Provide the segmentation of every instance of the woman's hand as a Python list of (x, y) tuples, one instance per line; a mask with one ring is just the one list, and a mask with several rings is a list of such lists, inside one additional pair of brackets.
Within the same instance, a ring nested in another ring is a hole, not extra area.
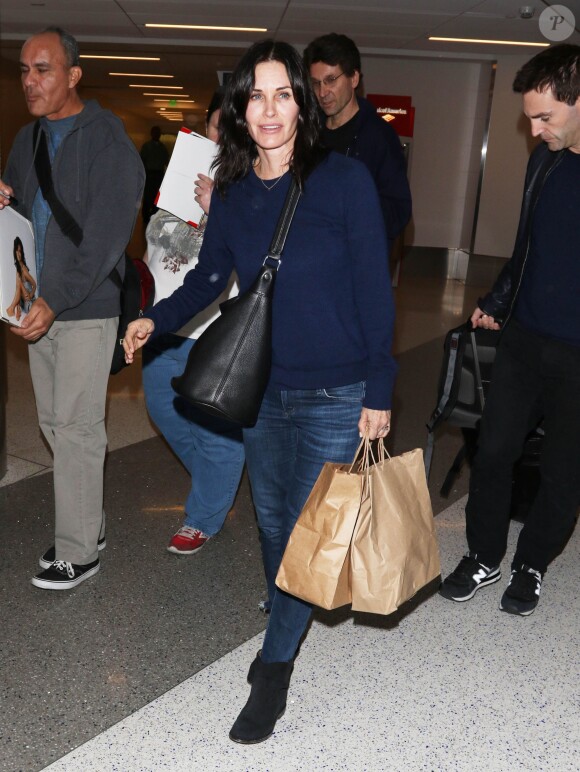
[(370, 440), (374, 440), (378, 438), (385, 438), (388, 434), (390, 430), (391, 420), (391, 411), (375, 410), (363, 408), (361, 414), (358, 424), (359, 433), (362, 438), (367, 433)]
[(213, 179), (203, 174), (199, 173), (198, 177), (195, 182), (195, 200), (202, 208), (205, 214), (208, 215), (210, 207), (211, 196), (214, 185)]
[(134, 359), (134, 353), (146, 343), (154, 329), (154, 325), (153, 320), (143, 317), (130, 323), (127, 328), (123, 342), (123, 346), (125, 353), (125, 361), (130, 365)]

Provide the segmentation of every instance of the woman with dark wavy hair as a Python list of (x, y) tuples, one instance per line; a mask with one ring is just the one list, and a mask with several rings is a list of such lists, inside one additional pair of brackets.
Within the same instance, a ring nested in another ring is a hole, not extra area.
[(269, 40), (253, 45), (243, 57), (228, 84), (220, 119), (220, 148), (211, 211), (198, 264), (172, 296), (155, 305), (148, 316), (130, 324), (124, 342), (127, 362), (149, 338), (179, 327), (221, 293), (234, 267), (243, 293), (252, 284), (261, 266), (293, 178), (303, 190), (286, 243), (276, 281), (273, 305), (272, 371), (256, 425), (243, 433), (248, 471), (256, 510), (271, 611), (263, 645), (250, 669), (251, 695), (229, 733), (232, 740), (243, 743), (257, 743), (270, 736), (285, 707), (295, 655), (311, 615), (311, 605), (277, 589), (274, 581), (289, 536), (325, 461), (347, 463), (353, 459), (360, 436), (385, 437), (390, 428), (392, 390), (396, 369), (391, 353), (394, 312), (386, 255), (386, 236), (378, 196), (370, 174), (362, 163), (319, 148), (317, 104), (299, 54), (288, 44)]

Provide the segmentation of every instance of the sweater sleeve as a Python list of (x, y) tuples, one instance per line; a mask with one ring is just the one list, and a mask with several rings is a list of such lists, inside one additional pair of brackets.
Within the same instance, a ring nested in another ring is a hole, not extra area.
[(384, 141), (384, 146), (377, 170), (376, 183), (384, 219), (387, 229), (389, 241), (393, 241), (404, 229), (411, 217), (412, 207), (410, 190), (405, 167), (405, 161), (398, 137), (392, 128), (385, 124)]
[(384, 257), (386, 250), (386, 234), (379, 200), (374, 183), (367, 169), (361, 164), (352, 164), (351, 178), (345, 186), (344, 215), (347, 225), (347, 236), (351, 255), (355, 301), (368, 354), (368, 370), (364, 405), (369, 408), (385, 410), (391, 408), (393, 390), (397, 367), (391, 353), (394, 327), (394, 304), (388, 267)]
[(390, 244), (401, 233), (411, 218), (412, 208), (412, 199), (406, 171), (406, 163), (399, 139), (394, 129), (376, 116), (372, 107), (364, 100), (360, 98), (359, 103), (361, 110), (361, 124), (356, 144), (356, 157), (364, 163), (371, 173), (379, 195), (380, 204)]

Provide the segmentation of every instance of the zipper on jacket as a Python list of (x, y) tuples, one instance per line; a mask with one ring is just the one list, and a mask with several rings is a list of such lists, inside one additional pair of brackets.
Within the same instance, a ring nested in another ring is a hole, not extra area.
[(522, 265), (517, 286), (513, 295), (508, 314), (502, 326), (503, 330), (511, 318), (515, 304), (521, 285), (529, 253), (531, 237), (532, 222), (540, 195), (546, 181), (555, 168), (560, 164), (563, 158), (563, 152), (559, 158), (555, 161), (545, 174), (542, 180), (531, 212), (530, 213), (530, 229), (526, 246), (525, 254)]

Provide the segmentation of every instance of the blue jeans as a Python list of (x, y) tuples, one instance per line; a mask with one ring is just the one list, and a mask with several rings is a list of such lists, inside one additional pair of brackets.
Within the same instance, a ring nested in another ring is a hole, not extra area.
[(261, 656), (265, 663), (291, 661), (311, 615), (312, 606), (276, 588), (275, 579), (289, 536), (325, 462), (351, 463), (359, 441), (358, 424), (365, 390), (364, 382), (346, 386), (314, 390), (268, 390), (264, 398), (256, 427), (244, 430), (247, 467), (257, 516), (271, 611)]
[(185, 525), (198, 529), (209, 536), (215, 535), (221, 528), (227, 515), (233, 504), (244, 466), (244, 452), (241, 429), (199, 411), (176, 394), (171, 385), (171, 378), (183, 374), (189, 352), (196, 341), (168, 333), (146, 345), (143, 350), (143, 383), (147, 409), (151, 418), (191, 476), (191, 488), (185, 504)]

